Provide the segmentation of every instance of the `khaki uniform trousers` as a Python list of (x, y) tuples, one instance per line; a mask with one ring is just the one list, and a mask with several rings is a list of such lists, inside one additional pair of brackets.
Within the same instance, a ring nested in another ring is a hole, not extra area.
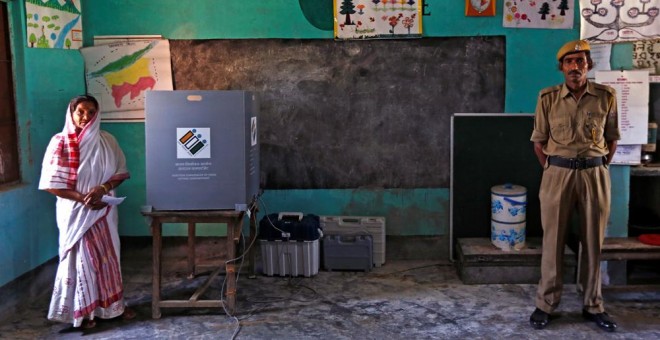
[(591, 313), (600, 313), (604, 312), (601, 288), (600, 263), (600, 254), (610, 210), (611, 188), (609, 171), (605, 165), (586, 169), (571, 169), (546, 165), (543, 175), (539, 193), (543, 234), (541, 276), (536, 297), (536, 307), (550, 314), (560, 303), (563, 286), (563, 259), (567, 229), (572, 212), (577, 208), (580, 224), (580, 241), (582, 245), (584, 262), (580, 266), (583, 270), (580, 275), (584, 295), (583, 304), (584, 309)]

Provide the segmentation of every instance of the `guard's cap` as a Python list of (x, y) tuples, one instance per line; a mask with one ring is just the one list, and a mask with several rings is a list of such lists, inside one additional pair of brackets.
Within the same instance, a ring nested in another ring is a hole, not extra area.
[(557, 53), (556, 57), (559, 62), (565, 55), (573, 53), (582, 52), (590, 52), (590, 46), (588, 42), (584, 40), (575, 40), (567, 43), (562, 46)]

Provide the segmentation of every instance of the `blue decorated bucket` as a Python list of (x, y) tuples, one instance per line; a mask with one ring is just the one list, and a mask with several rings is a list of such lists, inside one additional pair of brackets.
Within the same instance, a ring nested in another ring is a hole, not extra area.
[(527, 204), (526, 196), (527, 192), (526, 188), (522, 186), (507, 183), (503, 185), (493, 186), (491, 189), (491, 242), (497, 247), (506, 251), (515, 250), (519, 250), (525, 247), (526, 208)]

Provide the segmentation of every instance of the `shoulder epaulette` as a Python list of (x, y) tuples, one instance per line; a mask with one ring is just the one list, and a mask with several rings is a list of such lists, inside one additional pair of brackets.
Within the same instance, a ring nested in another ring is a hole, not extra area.
[(543, 96), (550, 93), (558, 91), (560, 91), (562, 87), (562, 85), (556, 85), (554, 86), (548, 87), (543, 89), (539, 92), (539, 96)]
[(605, 91), (613, 95), (617, 95), (616, 94), (615, 90), (611, 87), (606, 85), (595, 83), (594, 84), (594, 88), (597, 90)]

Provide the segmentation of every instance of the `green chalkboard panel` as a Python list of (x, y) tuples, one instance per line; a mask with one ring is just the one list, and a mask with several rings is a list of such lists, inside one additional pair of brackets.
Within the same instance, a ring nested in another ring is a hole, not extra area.
[(527, 188), (526, 237), (538, 237), (542, 235), (538, 194), (542, 173), (542, 169), (533, 151), (533, 144), (530, 140), (533, 127), (533, 115), (527, 114), (454, 114), (451, 123), (452, 138), (451, 155), (451, 221), (450, 225), (452, 246), (457, 238), (478, 237), (490, 237), (491, 199), (491, 187), (507, 183), (521, 185)]

